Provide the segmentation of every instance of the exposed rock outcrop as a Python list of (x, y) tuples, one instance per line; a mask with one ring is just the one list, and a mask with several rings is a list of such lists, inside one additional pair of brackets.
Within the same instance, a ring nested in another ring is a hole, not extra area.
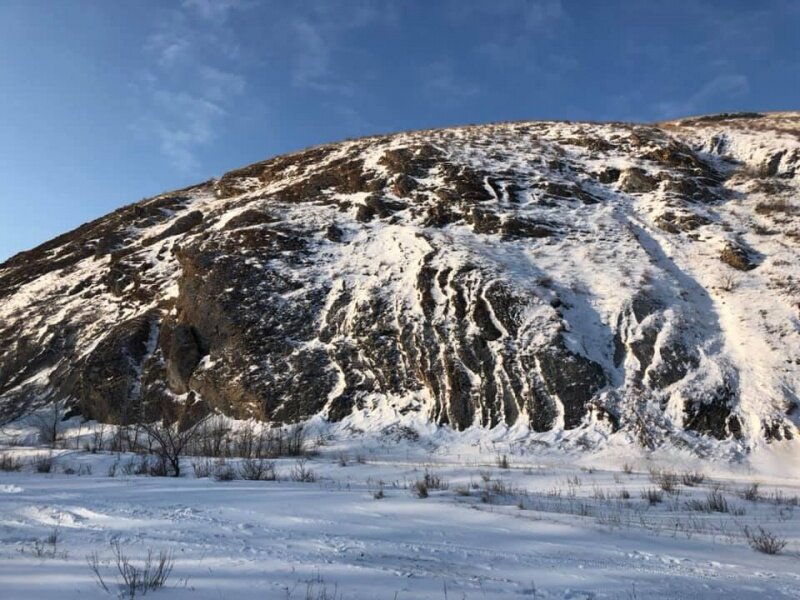
[[(784, 114), (688, 120), (651, 126), (617, 124), (521, 123), (409, 133), (328, 145), (250, 165), (210, 182), (128, 206), (0, 264), (0, 394), (0, 418), (10, 418), (40, 403), (63, 399), (91, 418), (123, 423), (165, 415), (188, 423), (211, 411), (288, 423), (320, 414), (334, 422), (355, 414), (415, 416), (457, 429), (522, 425), (536, 434), (557, 431), (599, 439), (613, 431), (651, 444), (675, 437), (777, 442), (796, 436), (800, 351), (796, 318), (797, 239), (794, 167), (800, 154), (798, 115)], [(719, 284), (720, 258), (747, 278), (747, 290), (770, 289), (761, 296)], [(758, 352), (741, 352), (739, 340), (755, 340)]]

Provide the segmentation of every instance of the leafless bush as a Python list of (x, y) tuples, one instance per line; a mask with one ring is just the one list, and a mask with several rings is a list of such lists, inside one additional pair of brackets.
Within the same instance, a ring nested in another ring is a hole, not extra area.
[(40, 559), (57, 558), (67, 559), (67, 551), (59, 551), (59, 543), (61, 539), (60, 530), (60, 524), (55, 526), (46, 538), (34, 540), (30, 548), (24, 547), (19, 551), (25, 553), (29, 553)]
[(34, 458), (33, 463), (35, 470), (39, 473), (49, 473), (53, 470), (54, 462), (52, 455), (38, 455)]
[(738, 287), (738, 278), (734, 273), (730, 272), (725, 272), (719, 277), (718, 284), (719, 289), (726, 292), (730, 292), (734, 290)]
[(192, 466), (195, 478), (206, 478), (211, 477), (213, 470), (213, 466), (211, 460), (207, 458), (202, 458), (192, 461)]
[(730, 506), (722, 493), (718, 490), (714, 490), (707, 495), (705, 500), (692, 499), (686, 502), (686, 508), (691, 511), (713, 513), (711, 512), (727, 513), (731, 512)]
[[(113, 559), (102, 561), (96, 551), (86, 557), (88, 565), (100, 587), (108, 593), (112, 593), (112, 588), (117, 587), (120, 598), (134, 598), (138, 595), (144, 596), (150, 591), (154, 591), (164, 587), (172, 572), (174, 565), (173, 553), (169, 551), (160, 551), (156, 554), (153, 550), (148, 550), (147, 555), (143, 562), (138, 565), (133, 563), (130, 558), (126, 556), (117, 539), (111, 543)], [(113, 562), (116, 569), (115, 584), (107, 583), (103, 573)]]
[(797, 211), (797, 207), (792, 204), (788, 198), (784, 197), (775, 197), (768, 200), (757, 203), (755, 207), (755, 213), (763, 215), (770, 215), (776, 213), (792, 214)]
[(632, 464), (625, 462), (622, 467), (624, 473), (629, 475), (633, 473), (633, 465), (630, 465)]
[(142, 456), (137, 459), (132, 457), (129, 460), (122, 464), (120, 468), (125, 475), (148, 475), (150, 472), (149, 458), (146, 456)]
[(674, 494), (678, 492), (679, 480), (677, 473), (667, 470), (650, 470), (650, 480), (661, 488), (665, 492), (669, 494)]
[(681, 477), (681, 481), (685, 486), (689, 487), (693, 487), (702, 484), (705, 480), (706, 476), (702, 472), (696, 471), (690, 472), (688, 471), (683, 473)]
[(423, 499), (427, 498), (429, 494), (428, 487), (424, 479), (415, 481), (412, 485), (412, 493), (418, 498)]
[(503, 469), (509, 469), (510, 467), (508, 456), (505, 454), (496, 456), (496, 461), (498, 468)]
[(179, 477), (181, 472), (180, 460), (189, 446), (201, 430), (204, 424), (204, 420), (182, 431), (177, 423), (169, 425), (159, 422), (144, 425), (143, 427), (148, 436), (154, 441), (155, 445), (154, 451), (159, 459), (157, 463), (175, 477)]
[(228, 449), (229, 441), (228, 436), (230, 429), (227, 425), (225, 419), (221, 417), (211, 417), (198, 427), (194, 442), (187, 453), (208, 457), (216, 458), (223, 457), (229, 454)]
[(768, 500), (778, 505), (795, 506), (800, 505), (800, 499), (797, 495), (793, 496), (789, 496), (785, 495), (781, 490), (777, 490), (768, 496)]
[(771, 555), (779, 554), (787, 545), (787, 540), (779, 535), (772, 533), (760, 527), (755, 531), (745, 527), (744, 531), (746, 539), (751, 548), (759, 552)]
[(317, 476), (315, 472), (306, 466), (306, 460), (300, 458), (290, 472), (290, 478), (292, 481), (309, 483), (317, 481)]
[(77, 476), (92, 475), (92, 466), (89, 464), (80, 464), (77, 470), (73, 467), (69, 466), (63, 469), (63, 473), (67, 475), (79, 475)]
[(34, 424), (37, 430), (38, 438), (40, 444), (55, 448), (60, 440), (60, 423), (62, 422), (64, 413), (63, 408), (63, 403), (59, 402), (53, 402), (45, 411), (35, 416), (34, 420)]
[(654, 505), (663, 502), (663, 495), (662, 491), (654, 488), (647, 488), (641, 491), (641, 497), (649, 502), (650, 505)]
[(759, 482), (754, 482), (742, 489), (738, 493), (739, 497), (745, 500), (757, 502), (760, 498)]
[(199, 426), (192, 442), (186, 449), (186, 454), (216, 458), (276, 458), (284, 456), (307, 456), (314, 453), (314, 449), (307, 439), (307, 433), (303, 425), (299, 424), (288, 427), (263, 427), (248, 423), (236, 429), (230, 428), (223, 417), (211, 417)]
[(246, 458), (242, 460), (240, 467), (240, 474), (243, 479), (248, 480), (275, 481), (277, 478), (274, 461), (258, 458)]
[(222, 458), (215, 466), (213, 470), (214, 479), (217, 481), (232, 481), (239, 478), (239, 474), (234, 465), (225, 462)]
[(439, 475), (427, 469), (424, 474), (423, 480), (425, 484), (429, 489), (438, 490), (444, 490), (448, 488), (447, 482), (442, 479)]
[(10, 472), (20, 471), (22, 467), (22, 461), (12, 453), (4, 452), (0, 454), (0, 471)]
[(714, 490), (708, 494), (706, 501), (711, 512), (715, 512), (726, 513), (730, 512), (730, 508), (724, 495), (718, 490)]
[(486, 490), (491, 493), (495, 495), (502, 496), (510, 496), (514, 494), (514, 488), (504, 480), (498, 478), (493, 480), (486, 485)]

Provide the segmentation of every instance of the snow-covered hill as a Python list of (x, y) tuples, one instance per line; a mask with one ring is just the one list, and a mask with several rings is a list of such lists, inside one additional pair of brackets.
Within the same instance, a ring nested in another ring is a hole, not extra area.
[(723, 442), (740, 450), (797, 436), (800, 377), (800, 113), (716, 115), (654, 125), (526, 122), (414, 132), (331, 144), (258, 163), (206, 183), (130, 205), (0, 265), (0, 408), (8, 420), (44, 402), (64, 401), (92, 419), (125, 422), (169, 414), (188, 419), (213, 409), (234, 416), (290, 422), (319, 414), (360, 427), (379, 427), (419, 418), (458, 429), (504, 426), (567, 443), (596, 444), (614, 435), (654, 448), (667, 439), (697, 449)]

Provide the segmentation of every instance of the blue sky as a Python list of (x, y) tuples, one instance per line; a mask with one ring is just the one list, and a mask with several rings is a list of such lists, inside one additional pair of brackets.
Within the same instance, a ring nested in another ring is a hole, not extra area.
[(222, 174), (225, 170), (321, 142), (396, 130), (515, 119), (656, 120), (700, 113), (736, 110), (787, 110), (800, 108), (800, 0), (315, 0), (138, 0), (132, 3), (97, 0), (0, 0), (0, 260), (128, 203)]

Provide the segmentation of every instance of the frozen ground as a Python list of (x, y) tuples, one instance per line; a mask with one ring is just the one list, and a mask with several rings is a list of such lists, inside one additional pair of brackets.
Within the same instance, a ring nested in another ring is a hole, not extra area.
[[(330, 435), (305, 465), (316, 481), (292, 481), (298, 459), (276, 459), (278, 481), (224, 481), (195, 477), (188, 457), (181, 479), (125, 475), (125, 465), (140, 460), (136, 455), (56, 449), (51, 473), (37, 473), (34, 460), (49, 453), (40, 447), (12, 446), (2, 452), (6, 460), (21, 459), (22, 470), (0, 473), (0, 597), (11, 600), (115, 597), (113, 566), (101, 567), (112, 594), (99, 588), (85, 559), (91, 552), (110, 560), (112, 539), (136, 562), (151, 549), (173, 552), (176, 564), (166, 587), (147, 596), (168, 599), (253, 599), (572, 598), (800, 598), (800, 488), (796, 478), (754, 473), (752, 463), (737, 470), (707, 462), (703, 466), (675, 453), (648, 457), (607, 453), (598, 456), (558, 455), (519, 443), (497, 442), (467, 433), (459, 436), (430, 436), (411, 441), (395, 436), (366, 436), (357, 443)], [(665, 482), (650, 471), (671, 467), (679, 477), (699, 469), (705, 480), (690, 486), (681, 481), (655, 505), (640, 496), (644, 490), (661, 490)], [(761, 527), (786, 539), (787, 547), (772, 557), (752, 550), (743, 534), (746, 525), (752, 532)], [(417, 498), (410, 488), (427, 473), (442, 479), (447, 489), (430, 488), (428, 498)], [(698, 509), (715, 489), (727, 503), (728, 512), (705, 512)], [(790, 474), (797, 448), (786, 448), (785, 458), (771, 457), (778, 470)], [(756, 501), (742, 498), (742, 491), (754, 482), (761, 483)], [(508, 468), (501, 467), (503, 453), (508, 456)], [(46, 541), (55, 532), (56, 544)]]

